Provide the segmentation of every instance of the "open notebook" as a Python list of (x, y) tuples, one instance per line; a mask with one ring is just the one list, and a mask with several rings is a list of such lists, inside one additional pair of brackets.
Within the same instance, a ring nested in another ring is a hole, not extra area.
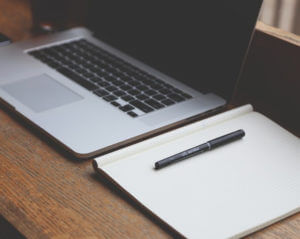
[[(238, 238), (266, 226), (287, 216), (300, 211), (300, 140), (263, 115), (254, 111), (249, 104), (172, 131), (156, 137), (95, 159), (94, 164), (95, 169), (112, 180), (138, 201), (182, 235), (188, 238)], [(247, 135), (242, 139), (159, 170), (154, 170), (154, 162), (179, 152), (238, 129), (244, 129)]]

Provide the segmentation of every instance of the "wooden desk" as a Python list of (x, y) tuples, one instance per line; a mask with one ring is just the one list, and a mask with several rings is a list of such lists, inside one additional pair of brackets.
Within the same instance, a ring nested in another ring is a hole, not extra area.
[[(107, 182), (95, 175), (91, 165), (91, 161), (76, 161), (43, 136), (5, 109), (0, 108), (0, 213), (15, 229), (6, 228), (5, 223), (0, 226), (0, 238), (6, 238), (17, 229), (24, 237), (33, 238), (168, 238), (177, 237), (174, 233), (156, 219), (146, 213)], [(271, 103), (262, 98), (256, 99), (255, 95), (261, 96), (260, 90), (254, 92), (257, 94), (250, 94), (247, 88), (254, 89), (257, 82), (266, 90), (269, 85), (268, 70), (273, 67), (269, 66), (263, 69), (257, 68), (257, 64), (266, 64), (265, 58), (261, 55), (269, 49), (264, 41), (268, 41), (277, 46), (284, 44), (286, 49), (295, 53), (299, 48), (295, 46), (299, 40), (296, 36), (280, 32), (265, 26), (257, 26), (264, 31), (271, 31), (271, 35), (258, 31), (254, 38), (254, 46), (251, 50), (242, 83), (236, 99), (236, 104), (253, 99), (256, 107), (260, 109), (268, 108), (268, 115), (273, 116), (278, 122), (282, 122), (294, 132), (299, 135), (297, 130), (298, 121), (293, 125), (294, 112), (284, 111), (285, 116), (277, 117), (278, 107), (269, 107)], [(15, 40), (27, 39), (31, 35), (30, 31), (31, 23), (28, 4), (27, 0), (0, 0), (0, 30), (10, 36)], [(288, 238), (295, 239), (300, 237), (300, 214), (297, 214), (247, 237), (248, 238)], [(287, 56), (285, 50), (278, 47), (278, 63), (286, 61), (292, 64), (288, 69), (290, 73), (285, 79), (292, 84), (283, 95), (291, 95), (291, 92), (295, 92), (297, 96), (285, 99), (289, 102), (296, 99), (299, 104), (299, 83), (295, 82), (295, 76), (299, 77), (298, 61)], [(276, 92), (283, 85), (281, 81), (275, 77), (276, 87), (270, 87)], [(284, 39), (288, 38), (291, 44), (273, 37), (274, 34), (280, 34)], [(262, 73), (268, 79), (264, 80), (256, 76)], [(276, 67), (271, 76), (276, 76)], [(258, 54), (255, 47), (261, 50)], [(287, 59), (279, 59), (286, 55)], [(254, 82), (249, 79), (255, 78)], [(287, 67), (281, 73), (283, 74)]]

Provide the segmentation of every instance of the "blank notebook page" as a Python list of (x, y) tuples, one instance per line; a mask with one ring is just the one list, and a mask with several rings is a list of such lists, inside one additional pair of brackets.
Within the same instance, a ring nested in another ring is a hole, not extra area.
[[(286, 216), (299, 211), (300, 205), (300, 140), (261, 114), (251, 111), (234, 118), (210, 127), (205, 127), (192, 133), (169, 142), (142, 151), (105, 164), (101, 165), (101, 157), (97, 159), (100, 168), (118, 184), (155, 214), (180, 233), (188, 238), (223, 238), (240, 237), (265, 226)], [(247, 135), (242, 139), (159, 170), (154, 170), (154, 162), (238, 129), (244, 129)]]

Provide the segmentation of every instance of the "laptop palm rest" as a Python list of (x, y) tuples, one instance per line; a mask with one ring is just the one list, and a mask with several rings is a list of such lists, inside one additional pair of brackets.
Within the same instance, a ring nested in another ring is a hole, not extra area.
[(45, 74), (21, 80), (5, 85), (0, 87), (9, 94), (20, 102), (28, 107), (37, 113), (42, 112), (48, 110), (83, 99), (83, 97), (72, 91), (55, 80), (49, 76)]

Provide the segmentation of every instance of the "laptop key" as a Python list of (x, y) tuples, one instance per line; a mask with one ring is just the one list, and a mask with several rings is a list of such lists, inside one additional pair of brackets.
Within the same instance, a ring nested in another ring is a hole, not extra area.
[(119, 89), (117, 87), (109, 85), (110, 86), (106, 87), (106, 90), (110, 92), (116, 91)]
[(145, 113), (148, 113), (153, 111), (154, 109), (149, 106), (148, 106), (145, 104), (137, 100), (133, 100), (133, 101), (128, 102), (132, 105)]
[(118, 98), (112, 95), (108, 95), (108, 96), (103, 97), (104, 100), (110, 102), (115, 100), (118, 99)]
[(131, 87), (133, 86), (125, 85), (121, 85), (119, 88), (123, 90), (127, 91), (133, 88)]
[(125, 112), (126, 112), (130, 111), (134, 109), (135, 108), (128, 104), (126, 105), (125, 105), (121, 107), (119, 107), (119, 109)]
[(178, 89), (173, 89), (174, 92), (180, 94), (184, 93), (184, 92)]
[(163, 95), (159, 94), (155, 95), (154, 94), (153, 98), (160, 101), (165, 99), (167, 98)]
[(107, 87), (111, 85), (107, 82), (103, 81), (99, 81), (98, 83), (97, 81), (97, 85), (101, 86), (102, 87)]
[(68, 69), (63, 67), (64, 68), (58, 68), (57, 71), (58, 71), (70, 79), (74, 81), (88, 90), (94, 90), (98, 88), (97, 86), (90, 82), (86, 80), (82, 77), (80, 76)]
[(111, 105), (118, 107), (121, 105), (117, 102), (114, 101), (110, 103), (113, 104)]
[(101, 78), (97, 77), (93, 77), (89, 79), (91, 80), (90, 81), (97, 83), (97, 82), (101, 82), (103, 80)]
[(143, 94), (139, 94), (141, 95), (137, 95), (136, 98), (140, 100), (145, 100), (149, 98), (150, 97)]
[(54, 61), (50, 62), (48, 62), (47, 65), (55, 69), (58, 69), (60, 66), (60, 64)]
[(132, 80), (128, 82), (127, 83), (132, 86), (136, 86), (140, 85), (140, 82), (136, 80)]
[(122, 96), (127, 94), (125, 92), (121, 90), (119, 90), (112, 92), (112, 93), (117, 96)]
[(149, 89), (147, 86), (143, 85), (139, 85), (137, 86), (136, 87), (136, 88), (142, 91), (150, 90)]
[(150, 87), (155, 90), (158, 90), (163, 88), (164, 87), (158, 84), (151, 84)]
[(186, 93), (183, 93), (180, 95), (187, 99), (191, 99), (192, 97), (192, 96)]
[(143, 92), (145, 93), (143, 94), (149, 95), (150, 96), (155, 95), (158, 93), (156, 91), (152, 90), (148, 90)]
[(103, 97), (109, 95), (110, 93), (104, 90), (100, 89), (93, 92), (93, 93), (101, 97)]
[(169, 94), (168, 96), (170, 99), (175, 101), (176, 102), (180, 102), (185, 100), (185, 99), (177, 94)]
[(160, 103), (153, 99), (151, 99), (143, 101), (152, 107), (156, 109), (160, 109), (164, 107), (166, 107), (162, 104), (160, 104)]
[(125, 83), (119, 80), (114, 80), (109, 82), (112, 82), (110, 83), (116, 86), (120, 86), (124, 84)]
[(167, 99), (160, 102), (167, 106), (169, 106), (175, 104), (175, 102), (169, 99)]
[(131, 82), (133, 79), (131, 77), (127, 76), (123, 76), (122, 79), (123, 81), (127, 82)]
[(128, 102), (134, 100), (134, 97), (127, 95), (123, 96), (120, 98), (123, 99), (123, 100)]
[(132, 90), (127, 91), (128, 94), (132, 95), (136, 95), (140, 94), (140, 91), (132, 89)]
[(160, 93), (165, 95), (166, 94), (170, 94), (173, 92), (165, 88), (162, 89), (159, 90)]
[(148, 78), (142, 80), (142, 82), (148, 86), (149, 86), (154, 83), (151, 79), (146, 79)]
[(128, 112), (127, 113), (127, 114), (134, 118), (138, 116), (137, 114), (131, 111), (130, 111)]

